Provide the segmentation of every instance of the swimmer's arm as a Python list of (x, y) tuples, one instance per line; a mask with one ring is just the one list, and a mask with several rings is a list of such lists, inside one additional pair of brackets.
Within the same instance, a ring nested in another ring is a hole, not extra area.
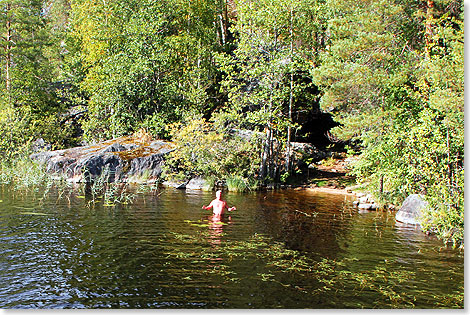
[(211, 209), (213, 206), (213, 201), (207, 206), (202, 206), (202, 209), (207, 210)]

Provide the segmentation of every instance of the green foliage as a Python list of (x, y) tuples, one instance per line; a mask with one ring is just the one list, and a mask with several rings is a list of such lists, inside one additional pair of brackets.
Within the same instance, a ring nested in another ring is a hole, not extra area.
[(12, 160), (19, 156), (23, 156), (28, 153), (31, 141), (40, 138), (58, 148), (76, 143), (73, 137), (75, 130), (64, 118), (65, 107), (61, 104), (57, 94), (57, 90), (53, 82), (57, 73), (54, 69), (54, 62), (58, 68), (58, 47), (53, 45), (56, 38), (51, 33), (51, 28), (49, 22), (50, 12), (43, 8), (43, 1), (29, 1), (17, 0), (3, 3), (0, 18), (0, 31), (3, 39), (0, 44), (3, 52), (0, 56), (2, 70), (0, 77), (0, 155), (2, 159)]
[(29, 150), (28, 146), (31, 140), (32, 136), (29, 129), (30, 118), (30, 114), (26, 112), (20, 113), (20, 110), (15, 111), (14, 109), (8, 107), (5, 109), (0, 109), (0, 155), (2, 161), (10, 161), (19, 156), (23, 156)]
[(334, 166), (336, 164), (336, 160), (335, 158), (330, 156), (330, 157), (327, 158), (321, 161), (321, 164), (324, 166)]
[[(321, 103), (323, 108), (334, 113), (336, 120), (342, 124), (333, 130), (333, 134), (341, 140), (352, 140), (361, 144), (362, 151), (353, 171), (357, 177), (368, 184), (370, 191), (374, 191), (380, 201), (399, 204), (411, 193), (425, 194), (432, 208), (426, 213), (424, 226), (426, 230), (435, 232), (446, 241), (463, 242), (464, 205), (463, 200), (464, 185), (463, 178), (464, 135), (463, 86), (463, 24), (461, 3), (451, 6), (445, 1), (435, 1), (435, 7), (421, 7), (412, 1), (331, 1), (326, 3), (332, 10), (328, 18), (328, 29), (331, 35), (328, 45), (321, 54), (321, 66), (311, 71), (324, 92)], [(418, 36), (425, 32), (424, 40)]]
[(87, 69), (82, 87), (90, 96), (88, 117), (84, 122), (86, 138), (92, 140), (99, 140), (128, 134), (142, 127), (146, 127), (159, 137), (168, 136), (165, 126), (181, 119), (187, 114), (203, 112), (208, 98), (207, 91), (213, 86), (216, 73), (212, 55), (215, 50), (220, 48), (217, 41), (214, 23), (219, 9), (218, 4), (211, 1), (200, 1), (196, 3), (175, 1), (114, 1), (109, 3), (84, 0), (77, 0), (72, 3), (73, 22), (72, 24), (75, 37), (81, 48), (79, 52), (81, 61)]
[(46, 143), (52, 144), (54, 149), (59, 149), (76, 144), (77, 140), (73, 135), (75, 131), (75, 127), (69, 123), (63, 123), (63, 117), (58, 113), (35, 113), (29, 106), (14, 108), (7, 106), (4, 109), (0, 108), (0, 159), (8, 161), (12, 161), (18, 158), (26, 158), (31, 152), (32, 145), (33, 141), (39, 138), (44, 139)]
[(53, 92), (49, 85), (51, 81), (51, 69), (49, 61), (45, 58), (45, 48), (50, 45), (50, 39), (46, 27), (46, 19), (42, 13), (42, 0), (16, 0), (1, 3), (2, 10), (0, 16), (0, 32), (3, 38), (0, 44), (3, 52), (0, 57), (2, 66), (0, 94), (3, 102), (11, 106), (27, 106), (37, 112), (48, 111), (53, 104)]
[(235, 135), (231, 135), (228, 130), (221, 129), (217, 129), (214, 123), (209, 123), (200, 118), (187, 119), (184, 123), (177, 123), (171, 126), (171, 135), (177, 149), (169, 154), (169, 158), (165, 172), (168, 177), (179, 175), (186, 178), (196, 176), (211, 177), (220, 179), (237, 177), (240, 178), (254, 180), (258, 169), (259, 161), (259, 142), (257, 138), (247, 140)]
[(298, 126), (293, 123), (292, 113), (301, 108), (294, 108), (297, 99), (301, 97), (307, 87), (302, 81), (307, 74), (305, 70), (314, 58), (310, 52), (317, 44), (307, 35), (317, 23), (310, 19), (314, 9), (308, 5), (310, 1), (295, 1), (278, 0), (274, 1), (236, 1), (237, 19), (231, 29), (237, 36), (237, 46), (233, 53), (217, 55), (218, 65), (224, 75), (222, 87), (228, 97), (229, 108), (226, 110), (236, 117), (236, 127), (266, 132), (260, 171), (262, 178), (279, 178), (284, 157), (291, 155), (288, 151), (290, 137)]

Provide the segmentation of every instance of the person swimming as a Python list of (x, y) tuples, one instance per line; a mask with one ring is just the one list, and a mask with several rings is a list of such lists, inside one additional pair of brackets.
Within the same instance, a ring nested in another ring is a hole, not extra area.
[(226, 209), (229, 211), (236, 210), (236, 207), (228, 207), (227, 202), (221, 199), (222, 192), (223, 191), (219, 190), (217, 191), (216, 192), (216, 198), (213, 200), (211, 202), (208, 206), (202, 206), (202, 209), (207, 210), (213, 208), (213, 212), (214, 216), (222, 217)]

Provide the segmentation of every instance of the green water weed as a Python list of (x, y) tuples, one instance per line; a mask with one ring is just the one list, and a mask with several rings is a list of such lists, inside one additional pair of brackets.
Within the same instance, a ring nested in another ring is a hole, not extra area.
[[(210, 234), (206, 231), (192, 235), (173, 233), (172, 236), (179, 242), (190, 245), (191, 251), (184, 253), (174, 249), (168, 250), (167, 254), (171, 257), (183, 259), (191, 259), (192, 262), (205, 265), (204, 273), (224, 278), (228, 281), (237, 281), (240, 277), (234, 268), (237, 260), (257, 259), (264, 262), (263, 271), (256, 274), (257, 279), (262, 282), (271, 282), (276, 283), (286, 288), (298, 290), (314, 296), (329, 292), (339, 295), (349, 292), (361, 292), (365, 290), (376, 294), (382, 298), (375, 302), (378, 308), (414, 308), (418, 297), (412, 294), (406, 293), (406, 284), (413, 280), (416, 276), (415, 272), (390, 265), (378, 266), (374, 269), (351, 271), (352, 265), (358, 263), (358, 259), (350, 258), (345, 258), (337, 260), (325, 258), (316, 259), (298, 251), (286, 248), (284, 244), (260, 234), (255, 234), (244, 240), (235, 240), (215, 246), (210, 246)], [(443, 296), (436, 298), (438, 307), (463, 307), (463, 288), (461, 293)], [(309, 286), (299, 286), (293, 283), (286, 283), (280, 275), (285, 273), (293, 274), (313, 284)], [(213, 262), (226, 262), (218, 265)]]

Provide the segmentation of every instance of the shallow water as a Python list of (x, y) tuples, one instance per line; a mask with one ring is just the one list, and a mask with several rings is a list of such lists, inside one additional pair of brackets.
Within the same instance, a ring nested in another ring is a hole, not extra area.
[(412, 308), (463, 307), (464, 253), (444, 246), (438, 239), (425, 235), (414, 228), (396, 222), (393, 213), (371, 212), (359, 213), (353, 206), (350, 197), (306, 191), (285, 191), (224, 194), (227, 201), (238, 208), (220, 222), (200, 207), (208, 204), (214, 196), (213, 192), (190, 191), (167, 189), (140, 193), (132, 205), (104, 206), (102, 201), (90, 206), (79, 191), (59, 198), (56, 193), (49, 193), (43, 200), (41, 192), (29, 193), (12, 192), (6, 185), (0, 191), (0, 308)]

